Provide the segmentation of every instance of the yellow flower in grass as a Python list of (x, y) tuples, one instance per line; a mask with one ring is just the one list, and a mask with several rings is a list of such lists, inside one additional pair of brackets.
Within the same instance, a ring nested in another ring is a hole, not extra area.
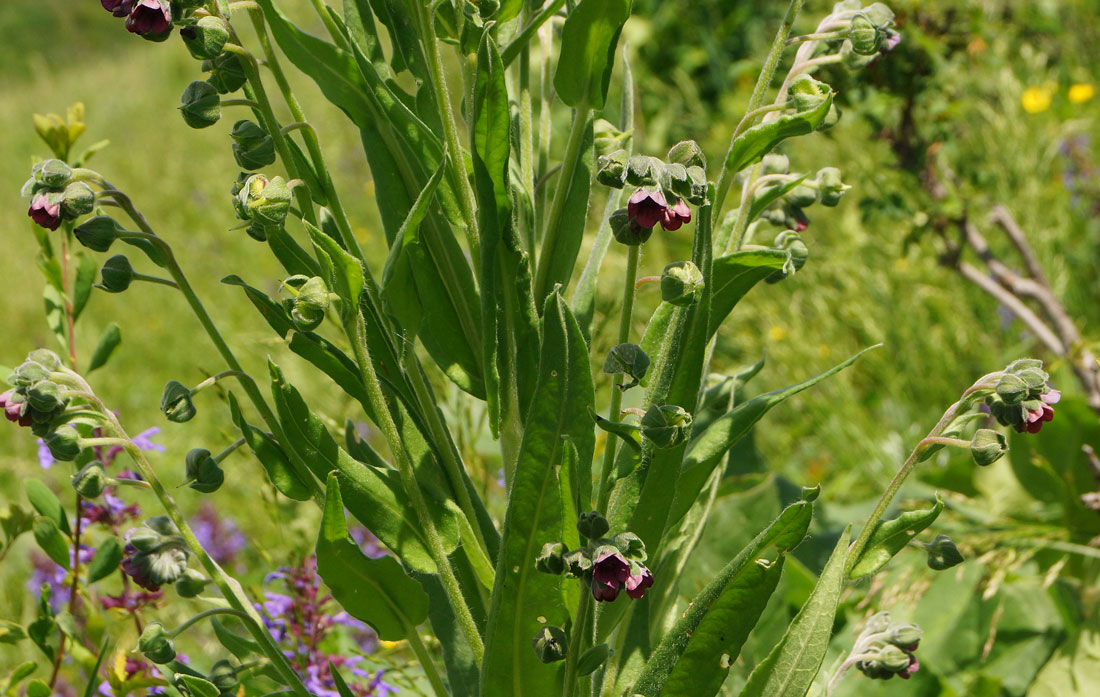
[(1021, 107), (1028, 113), (1033, 114), (1040, 113), (1048, 109), (1051, 105), (1053, 92), (1054, 90), (1048, 86), (1033, 86), (1025, 89), (1021, 95)]
[(1070, 86), (1068, 93), (1068, 98), (1071, 103), (1076, 104), (1084, 103), (1090, 101), (1095, 95), (1095, 86), (1090, 83), (1077, 83)]
[(786, 330), (782, 327), (777, 325), (773, 325), (769, 328), (768, 333), (769, 339), (774, 342), (782, 341), (786, 336)]

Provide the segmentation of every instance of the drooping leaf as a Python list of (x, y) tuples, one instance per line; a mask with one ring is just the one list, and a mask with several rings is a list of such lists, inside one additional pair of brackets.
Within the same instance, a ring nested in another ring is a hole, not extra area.
[[(805, 535), (812, 516), (812, 503), (800, 501), (786, 508), (775, 521), (738, 554), (692, 601), (684, 613), (654, 651), (630, 692), (648, 697), (710, 697), (718, 692), (749, 633), (762, 613), (779, 579), (783, 564), (782, 553), (798, 545)], [(780, 552), (779, 557), (771, 561), (764, 559), (765, 552), (773, 546)]]
[(342, 607), (350, 614), (371, 626), (381, 639), (392, 641), (400, 639), (428, 618), (428, 597), (416, 583), (411, 580), (393, 557), (386, 556), (375, 559), (368, 558), (349, 537), (346, 523), (340, 485), (336, 475), (328, 476), (324, 513), (316, 548), (318, 571)]
[(40, 516), (35, 519), (32, 531), (37, 544), (47, 555), (52, 560), (64, 569), (68, 569), (70, 565), (69, 552), (69, 545), (53, 519), (45, 516)]
[(116, 537), (108, 537), (98, 547), (88, 567), (87, 576), (87, 584), (92, 584), (114, 573), (118, 569), (123, 557), (123, 549)]
[(716, 258), (713, 263), (713, 289), (708, 336), (712, 337), (740, 300), (757, 284), (776, 270), (781, 269), (788, 257), (788, 252), (776, 250), (745, 250)]
[(537, 572), (533, 563), (544, 543), (563, 540), (562, 495), (557, 469), (563, 462), (565, 437), (576, 447), (579, 477), (591, 463), (594, 443), (591, 421), (583, 406), (595, 403), (586, 342), (564, 300), (556, 292), (547, 299), (543, 317), (543, 345), (534, 397), (527, 418), (509, 498), (487, 630), (485, 653), (481, 676), (483, 697), (537, 697), (561, 694), (556, 675), (561, 665), (542, 664), (529, 643), (542, 626), (540, 619), (555, 626), (567, 621), (568, 613), (561, 599), (561, 578)]
[(942, 511), (944, 506), (942, 498), (937, 494), (935, 503), (931, 509), (908, 511), (891, 520), (879, 520), (859, 557), (851, 568), (848, 577), (854, 579), (873, 574), (882, 568), (918, 534), (932, 524)]
[(382, 46), (368, 0), (343, 0), (343, 19), (353, 42), (371, 62), (382, 62), (384, 58), (382, 51)]
[(740, 697), (805, 697), (820, 668), (829, 644), (838, 602), (843, 586), (845, 565), (850, 534), (850, 527), (844, 531), (809, 597), (789, 626), (785, 635), (768, 656), (754, 669)]
[(24, 489), (31, 506), (41, 515), (51, 519), (59, 529), (68, 536), (71, 529), (65, 510), (59, 500), (45, 484), (37, 479), (29, 478), (24, 481)]
[(232, 631), (221, 621), (214, 616), (211, 620), (211, 626), (218, 641), (239, 660), (246, 660), (252, 655), (257, 655), (262, 653), (258, 644), (251, 638), (243, 636)]
[(265, 470), (272, 483), (279, 491), (292, 500), (305, 501), (311, 498), (312, 490), (308, 483), (304, 482), (280, 446), (271, 436), (246, 422), (235, 397), (231, 391), (228, 395), (231, 418), (241, 432), (246, 442)]
[(282, 306), (274, 301), (265, 293), (247, 284), (235, 273), (222, 278), (220, 283), (243, 287), (247, 297), (260, 313), (271, 328), (281, 337), (285, 338), (288, 332), (294, 329), (293, 324)]
[(726, 167), (730, 172), (738, 172), (746, 167), (759, 161), (779, 143), (788, 138), (810, 133), (819, 127), (828, 114), (834, 97), (831, 93), (818, 107), (808, 111), (781, 116), (776, 120), (751, 127), (737, 137), (730, 149)]
[(362, 263), (342, 248), (337, 241), (306, 220), (304, 224), (314, 246), (315, 253), (320, 261), (323, 277), (330, 290), (341, 298), (341, 315), (347, 317), (357, 312), (365, 281)]
[(88, 365), (86, 372), (89, 373), (107, 364), (107, 363), (121, 344), (121, 334), (119, 326), (112, 322), (105, 328), (101, 334)]
[(554, 86), (558, 95), (564, 103), (570, 106), (587, 103), (589, 107), (598, 110), (604, 107), (613, 66), (615, 51), (622, 28), (630, 13), (630, 0), (583, 0), (568, 16), (563, 28), (559, 62), (554, 77)]
[(184, 673), (179, 673), (178, 677), (186, 686), (191, 694), (195, 697), (219, 697), (219, 690), (214, 684), (203, 678)]

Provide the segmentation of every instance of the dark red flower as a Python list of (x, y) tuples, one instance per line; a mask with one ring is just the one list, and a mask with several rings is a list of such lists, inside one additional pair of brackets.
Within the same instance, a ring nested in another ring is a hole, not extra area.
[(896, 673), (900, 677), (907, 680), (915, 673), (919, 670), (920, 665), (918, 659), (914, 654), (910, 653), (910, 661), (908, 666), (904, 669)]
[(1060, 399), (1060, 391), (1053, 389), (1039, 396), (1042, 403), (1039, 409), (1029, 411), (1024, 423), (1014, 425), (1018, 433), (1027, 432), (1033, 434), (1040, 432), (1043, 423), (1052, 421), (1054, 417), (1054, 410), (1051, 405), (1056, 404)]
[(686, 203), (682, 199), (671, 207), (666, 207), (663, 218), (661, 222), (663, 228), (668, 231), (674, 231), (679, 229), (683, 224), (691, 221), (691, 213)]
[(109, 11), (116, 17), (120, 18), (128, 15), (132, 10), (136, 0), (101, 0), (101, 4), (105, 10)]
[(629, 597), (633, 599), (638, 599), (642, 598), (646, 590), (653, 585), (654, 580), (648, 568), (642, 567), (640, 574), (631, 574), (624, 583)]
[(134, 5), (126, 22), (126, 29), (132, 33), (143, 35), (162, 35), (171, 29), (171, 11), (168, 3), (161, 0), (138, 0)]
[(663, 224), (666, 219), (667, 202), (660, 190), (652, 191), (645, 189), (638, 189), (629, 198), (627, 207), (629, 218), (643, 228), (651, 228), (659, 222)]
[(10, 421), (25, 427), (31, 426), (33, 422), (31, 411), (28, 405), (24, 402), (14, 400), (15, 394), (15, 390), (10, 390), (0, 395), (0, 406), (3, 410), (6, 418)]
[(630, 577), (630, 563), (618, 553), (606, 552), (597, 557), (593, 566), (593, 577), (592, 582), (593, 594), (596, 600), (610, 602), (616, 599), (623, 585)]
[(55, 202), (51, 203), (48, 199), (46, 194), (41, 193), (34, 197), (28, 210), (28, 214), (38, 225), (51, 230), (56, 230), (59, 226), (61, 222), (60, 207), (60, 202)]

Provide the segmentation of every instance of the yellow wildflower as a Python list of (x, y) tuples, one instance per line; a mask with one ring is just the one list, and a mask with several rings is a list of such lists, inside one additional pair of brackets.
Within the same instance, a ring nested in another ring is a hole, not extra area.
[(1052, 96), (1052, 90), (1046, 87), (1033, 87), (1026, 88), (1021, 95), (1021, 105), (1027, 113), (1036, 114), (1046, 110), (1051, 106)]
[(783, 327), (776, 325), (772, 325), (768, 331), (769, 339), (775, 343), (784, 339), (786, 335), (786, 331)]
[(1095, 94), (1095, 88), (1093, 84), (1089, 83), (1077, 83), (1070, 86), (1068, 93), (1068, 98), (1071, 103), (1080, 104), (1091, 100)]

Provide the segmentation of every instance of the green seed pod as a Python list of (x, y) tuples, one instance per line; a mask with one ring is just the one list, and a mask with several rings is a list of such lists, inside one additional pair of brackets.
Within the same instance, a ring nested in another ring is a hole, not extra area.
[(789, 164), (789, 160), (786, 155), (772, 153), (764, 156), (761, 161), (762, 175), (781, 174), (788, 174), (790, 169)]
[(119, 254), (108, 258), (104, 263), (101, 269), (101, 282), (100, 287), (107, 292), (118, 293), (126, 291), (134, 279), (134, 272), (131, 264), (125, 255)]
[(923, 635), (921, 628), (917, 625), (913, 623), (901, 623), (892, 626), (887, 641), (897, 647), (910, 651), (914, 651), (919, 643)]
[(177, 593), (180, 597), (187, 598), (197, 597), (205, 588), (210, 583), (210, 579), (206, 578), (201, 572), (193, 569), (187, 569), (174, 584)]
[(177, 655), (172, 641), (164, 625), (157, 621), (152, 621), (146, 625), (138, 641), (138, 650), (148, 659), (154, 663), (162, 665), (172, 661)]
[(298, 291), (298, 295), (293, 300), (290, 316), (296, 328), (301, 331), (311, 331), (321, 324), (324, 319), (326, 311), (330, 303), (330, 293), (321, 277), (312, 277), (305, 282)]
[(629, 560), (640, 562), (646, 561), (648, 557), (644, 543), (637, 535), (628, 531), (617, 534), (612, 541), (616, 550)]
[(1018, 404), (1027, 398), (1030, 390), (1027, 384), (1023, 379), (1016, 375), (1011, 373), (1006, 373), (1001, 376), (995, 388), (996, 393), (1007, 405), (1013, 405)]
[(70, 183), (65, 189), (61, 201), (61, 213), (63, 219), (72, 220), (92, 212), (95, 205), (95, 193), (88, 184), (79, 181)]
[(950, 568), (962, 563), (965, 559), (952, 540), (947, 535), (938, 535), (926, 548), (927, 564), (931, 569), (939, 571)]
[(579, 515), (577, 524), (577, 528), (581, 535), (589, 539), (597, 539), (603, 537), (608, 531), (610, 527), (606, 518), (597, 511), (589, 511)]
[(199, 19), (195, 24), (185, 26), (180, 29), (180, 34), (189, 52), (196, 60), (212, 60), (221, 54), (230, 36), (228, 23), (219, 17), (207, 16)]
[(660, 282), (661, 296), (663, 300), (677, 306), (684, 307), (691, 306), (697, 302), (704, 288), (704, 281), (702, 273), (692, 261), (681, 261), (667, 265), (663, 271)]
[(668, 151), (667, 158), (668, 162), (673, 163), (680, 164), (686, 167), (697, 166), (705, 170), (707, 165), (707, 161), (703, 151), (696, 141), (692, 140), (686, 140), (680, 142), (675, 145)]
[(602, 185), (617, 189), (623, 188), (626, 176), (629, 155), (626, 150), (620, 149), (604, 155), (600, 155), (597, 160), (596, 180)]
[(834, 167), (825, 167), (818, 171), (817, 176), (817, 180), (819, 187), (819, 199), (822, 204), (829, 207), (833, 207), (837, 205), (843, 196), (845, 192), (851, 188), (850, 186), (843, 184), (840, 170)]
[(832, 93), (832, 88), (828, 85), (804, 73), (799, 75), (792, 81), (788, 91), (787, 105), (800, 113), (814, 110), (827, 100)]
[(777, 249), (787, 251), (790, 255), (783, 268), (770, 274), (765, 280), (769, 283), (774, 283), (784, 280), (791, 275), (802, 269), (808, 259), (809, 250), (799, 234), (793, 230), (787, 230), (778, 234), (772, 245)]
[(654, 186), (658, 184), (658, 179), (663, 163), (656, 158), (640, 155), (634, 155), (627, 162), (626, 182), (633, 186), (638, 187)]
[(698, 206), (704, 205), (707, 201), (707, 196), (708, 184), (704, 169), (699, 166), (693, 165), (687, 167), (687, 173), (690, 185), (690, 193), (685, 196), (689, 203)]
[(80, 243), (91, 250), (105, 253), (124, 230), (112, 217), (100, 215), (88, 219), (74, 229), (74, 234)]
[(235, 693), (240, 684), (237, 674), (236, 668), (226, 659), (222, 659), (214, 663), (208, 677), (210, 682), (214, 684), (222, 694), (228, 693), (231, 694)]
[(239, 120), (234, 125), (230, 135), (233, 142), (232, 148), (234, 157), (238, 165), (245, 170), (256, 170), (275, 163), (276, 156), (273, 138), (257, 124), (249, 120)]
[(224, 482), (224, 473), (209, 451), (205, 449), (197, 448), (189, 451), (185, 459), (185, 474), (189, 487), (202, 493), (211, 493), (219, 489)]
[(612, 375), (619, 374), (627, 374), (632, 380), (620, 386), (620, 389), (624, 391), (638, 384), (644, 377), (651, 363), (650, 358), (637, 344), (626, 343), (614, 346), (609, 352), (602, 369), (603, 373)]
[(801, 208), (807, 207), (815, 203), (818, 197), (818, 191), (811, 186), (804, 184), (800, 184), (784, 196), (789, 204)]
[(562, 629), (552, 626), (544, 626), (532, 641), (536, 654), (541, 662), (548, 664), (564, 660), (568, 649), (568, 638)]
[(865, 13), (858, 13), (852, 19), (849, 35), (853, 52), (862, 56), (873, 56), (880, 50), (884, 36), (884, 34)]
[(190, 390), (180, 382), (174, 380), (167, 383), (162, 394), (161, 410), (170, 421), (177, 423), (187, 422), (195, 416), (196, 410), (193, 404)]
[(70, 481), (75, 491), (84, 498), (93, 499), (98, 498), (112, 481), (100, 461), (92, 461), (71, 476)]
[(981, 466), (987, 466), (999, 460), (1008, 450), (1007, 439), (1003, 433), (990, 429), (980, 429), (975, 433), (970, 446), (970, 452), (975, 463)]
[(213, 125), (221, 119), (221, 101), (217, 90), (209, 82), (193, 81), (185, 89), (181, 97), (180, 111), (187, 125), (196, 129), (202, 129)]
[(26, 390), (26, 400), (34, 410), (45, 412), (52, 412), (65, 404), (60, 388), (55, 382), (47, 380), (42, 380), (35, 383)]
[(648, 240), (652, 234), (654, 228), (644, 228), (639, 225), (630, 217), (627, 208), (614, 211), (609, 219), (609, 226), (616, 241), (627, 246), (639, 246)]
[(202, 71), (211, 73), (207, 82), (215, 88), (218, 93), (227, 94), (237, 91), (247, 82), (247, 75), (239, 58), (236, 54), (225, 52), (213, 59), (202, 63)]
[(238, 196), (247, 214), (247, 219), (264, 228), (273, 227), (277, 228), (282, 227), (290, 207), (292, 196), (291, 191), (282, 177), (276, 176), (269, 179), (261, 175), (252, 175), (246, 181)]
[(71, 461), (76, 459), (82, 449), (80, 443), (80, 435), (72, 425), (62, 425), (56, 430), (46, 435), (44, 441), (54, 459), (60, 461)]
[(57, 159), (49, 159), (35, 164), (32, 170), (33, 179), (47, 187), (52, 188), (60, 188), (65, 187), (70, 183), (72, 176), (72, 170), (70, 166), (61, 160)]
[(686, 442), (691, 432), (692, 418), (691, 414), (678, 405), (651, 405), (642, 417), (640, 425), (642, 435), (653, 442), (659, 448), (669, 448)]
[(569, 549), (561, 542), (545, 543), (535, 563), (536, 569), (541, 572), (553, 575), (560, 575), (566, 570), (566, 565), (564, 561), (564, 557)]

